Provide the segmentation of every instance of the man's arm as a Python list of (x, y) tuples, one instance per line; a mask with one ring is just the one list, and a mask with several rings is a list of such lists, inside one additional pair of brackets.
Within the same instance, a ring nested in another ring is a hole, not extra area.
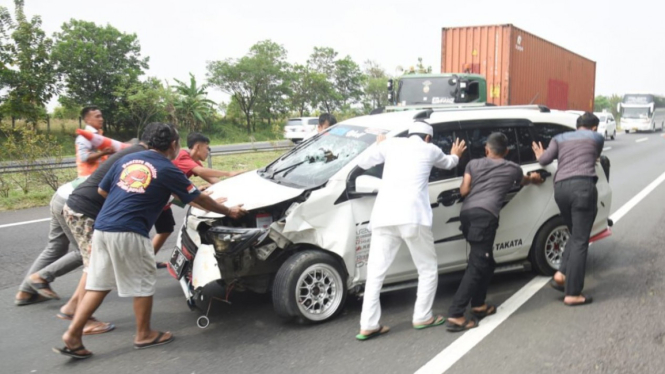
[(551, 140), (547, 150), (544, 150), (541, 142), (533, 142), (532, 148), (537, 159), (540, 165), (544, 166), (548, 165), (554, 161), (554, 159), (558, 158), (558, 144), (556, 137)]
[(451, 155), (445, 155), (441, 149), (435, 146), (437, 150), (436, 160), (435, 158), (434, 166), (440, 169), (444, 169), (449, 170), (457, 166), (461, 157), (463, 153), (466, 149), (465, 140), (456, 139), (451, 148)]
[(231, 177), (235, 176), (244, 172), (244, 171), (233, 172), (218, 170), (207, 168), (201, 166), (197, 166), (192, 169), (193, 174), (200, 177), (206, 181), (211, 184), (217, 183), (222, 177)]
[(81, 162), (90, 163), (94, 163), (100, 158), (107, 155), (114, 153), (113, 148), (107, 148), (96, 151), (98, 152), (93, 152), (91, 143), (86, 139), (82, 140), (77, 138), (76, 145), (77, 145), (78, 157)]
[(210, 211), (221, 214), (236, 219), (241, 217), (248, 212), (242, 208), (242, 204), (231, 207), (227, 207), (224, 205), (219, 203), (206, 194), (199, 194), (192, 202), (200, 206), (204, 210)]
[(359, 157), (358, 166), (359, 167), (365, 170), (367, 170), (375, 166), (385, 162), (384, 148), (384, 144), (385, 136), (379, 135), (377, 138), (377, 143), (373, 146), (372, 146), (364, 153)]
[(466, 197), (470, 192), (472, 179), (471, 174), (467, 173), (465, 173), (463, 179), (462, 184), (460, 187), (460, 193), (461, 197)]
[(102, 197), (106, 199), (108, 195), (108, 192), (104, 190), (103, 189), (98, 187), (98, 192)]

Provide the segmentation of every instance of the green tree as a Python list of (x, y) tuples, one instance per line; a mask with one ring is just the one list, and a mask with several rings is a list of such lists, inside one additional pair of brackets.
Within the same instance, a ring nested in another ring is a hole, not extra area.
[(327, 93), (326, 89), (332, 90), (324, 74), (319, 73), (311, 69), (310, 67), (296, 64), (290, 69), (291, 79), (291, 89), (292, 93), (289, 97), (290, 109), (298, 112), (301, 117), (307, 113), (317, 108), (320, 102), (320, 97), (322, 93)]
[(73, 19), (63, 25), (60, 32), (55, 34), (56, 40), (52, 55), (59, 65), (58, 70), (64, 81), (64, 91), (59, 100), (65, 106), (93, 104), (99, 106), (104, 114), (105, 124), (119, 130), (116, 118), (120, 109), (121, 100), (116, 93), (133, 85), (148, 67), (148, 57), (142, 58), (140, 45), (136, 34), (125, 34), (110, 25), (99, 26), (94, 23)]
[(362, 82), (363, 78), (362, 73), (358, 65), (348, 55), (342, 59), (338, 59), (338, 54), (334, 49), (327, 47), (315, 47), (307, 63), (307, 67), (313, 71), (326, 77), (327, 84), (318, 84), (315, 94), (320, 104), (321, 108), (327, 112), (331, 113), (342, 108), (343, 106), (353, 104), (359, 101), (362, 93)]
[(55, 107), (51, 116), (56, 119), (63, 119), (74, 120), (78, 118), (82, 107), (67, 107), (60, 105)]
[(119, 112), (129, 118), (128, 122), (136, 132), (136, 137), (139, 138), (142, 130), (148, 123), (159, 121), (167, 116), (166, 107), (166, 90), (159, 79), (151, 77), (144, 82), (138, 82), (134, 83), (128, 88), (122, 88), (116, 92), (116, 95), (123, 98), (123, 104)]
[(384, 70), (375, 61), (367, 60), (364, 65), (364, 75), (365, 77), (363, 87), (363, 106), (366, 112), (388, 105), (388, 98), (387, 83), (389, 78)]
[[(11, 80), (14, 72), (10, 67), (12, 63), (12, 57), (11, 48), (13, 43), (11, 39), (11, 32), (15, 26), (11, 16), (11, 13), (7, 7), (0, 6), (0, 91), (6, 88)], [(0, 104), (4, 103), (4, 98), (0, 96)]]
[[(269, 40), (265, 40), (256, 44), (250, 48), (250, 52), (260, 63), (260, 69), (263, 73), (265, 80), (265, 84), (259, 92), (256, 111), (261, 119), (267, 120), (269, 128), (272, 128), (272, 121), (284, 116), (288, 111), (288, 98), (292, 93), (290, 86), (291, 84), (291, 76), (289, 73), (290, 64), (286, 61), (287, 56), (287, 52), (283, 46)], [(253, 131), (256, 132), (256, 123), (254, 123)]]
[(173, 87), (176, 97), (173, 105), (179, 122), (186, 126), (191, 131), (195, 131), (200, 129), (207, 124), (207, 119), (212, 115), (214, 111), (213, 107), (216, 103), (206, 98), (207, 93), (206, 89), (207, 85), (198, 86), (195, 76), (191, 72), (189, 83), (187, 83), (174, 79), (177, 84)]
[(52, 40), (46, 36), (41, 27), (41, 18), (35, 15), (29, 21), (24, 12), (23, 0), (15, 0), (15, 13), (16, 23), (11, 34), (12, 43), (1, 46), (9, 56), (2, 68), (10, 67), (11, 71), (6, 71), (2, 75), (8, 89), (8, 93), (3, 104), (3, 112), (8, 113), (15, 117), (25, 118), (27, 122), (35, 124), (46, 116), (45, 104), (57, 93), (57, 76), (51, 58)]
[(613, 94), (608, 98), (609, 104), (609, 108), (617, 121), (620, 121), (620, 114), (617, 110), (617, 104), (621, 102), (622, 100), (622, 95)]
[(600, 95), (595, 97), (594, 104), (594, 111), (597, 112), (601, 112), (601, 111), (606, 109), (610, 109), (610, 103), (609, 98), (605, 96)]
[(397, 70), (402, 72), (404, 75), (415, 74), (428, 74), (432, 73), (432, 67), (430, 66), (424, 66), (422, 62), (422, 58), (418, 56), (417, 62), (418, 60), (417, 64), (406, 69), (404, 67), (400, 66), (397, 67)]
[[(283, 67), (283, 63), (286, 57), (286, 51), (280, 46), (269, 40), (258, 43), (251, 47), (249, 53), (241, 58), (209, 62), (207, 68), (207, 78), (210, 85), (232, 96), (244, 114), (248, 134), (252, 133), (252, 119), (257, 109), (266, 109), (266, 100), (271, 100), (275, 98), (265, 94), (267, 90), (275, 85), (280, 85), (277, 72)], [(263, 108), (257, 107), (263, 105)]]

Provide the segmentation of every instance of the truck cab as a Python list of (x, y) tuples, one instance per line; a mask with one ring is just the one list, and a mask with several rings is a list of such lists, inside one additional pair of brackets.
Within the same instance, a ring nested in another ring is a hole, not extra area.
[(412, 109), (434, 108), (459, 104), (477, 103), (485, 105), (487, 98), (487, 85), (484, 76), (473, 74), (457, 74), (447, 73), (445, 74), (410, 74), (400, 77), (395, 83), (392, 79), (388, 82), (389, 102), (392, 106), (385, 107), (386, 111), (396, 111)]

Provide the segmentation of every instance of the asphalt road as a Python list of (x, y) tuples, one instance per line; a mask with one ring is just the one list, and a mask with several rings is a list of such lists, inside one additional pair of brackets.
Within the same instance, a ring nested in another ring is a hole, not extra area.
[[(9, 373), (413, 373), (462, 336), (445, 332), (442, 327), (416, 331), (409, 325), (416, 290), (403, 290), (382, 295), (383, 323), (392, 327), (392, 331), (379, 339), (363, 343), (355, 341), (361, 304), (358, 299), (349, 299), (343, 314), (332, 321), (317, 325), (302, 325), (281, 319), (274, 314), (269, 297), (246, 294), (232, 295), (233, 305), (215, 304), (211, 313), (211, 326), (203, 330), (196, 327), (197, 312), (189, 312), (178, 284), (164, 271), (159, 272), (152, 327), (171, 330), (176, 337), (175, 343), (144, 351), (134, 351), (132, 344), (134, 325), (131, 300), (119, 298), (112, 292), (96, 315), (99, 319), (115, 322), (117, 329), (111, 333), (85, 338), (86, 347), (96, 353), (92, 359), (77, 362), (52, 353), (51, 346), (61, 346), (60, 336), (68, 324), (54, 317), (63, 301), (53, 301), (20, 308), (12, 304), (19, 281), (46, 241), (48, 221), (8, 227), (2, 225), (48, 217), (46, 207), (0, 214), (0, 259), (4, 268), (0, 275), (0, 308), (3, 317), (0, 323), (0, 372)], [(547, 287), (539, 290), (493, 331), (475, 344), (447, 373), (665, 373), (665, 232), (661, 229), (665, 224), (665, 183), (658, 186), (615, 224), (612, 237), (593, 244), (589, 254), (585, 291), (594, 297), (594, 304), (577, 308), (565, 307), (561, 302), (561, 294)], [(665, 172), (665, 138), (660, 134), (620, 134), (617, 140), (606, 142), (606, 154), (612, 161), (611, 184), (613, 191), (613, 213)], [(495, 276), (487, 299), (500, 305), (535, 278), (532, 273), (515, 273)], [(445, 314), (462, 274), (441, 276), (434, 310)], [(70, 297), (80, 273), (74, 272), (52, 283), (63, 298)], [(159, 257), (166, 260), (174, 243), (172, 237)], [(181, 223), (184, 211), (175, 209), (177, 221)]]

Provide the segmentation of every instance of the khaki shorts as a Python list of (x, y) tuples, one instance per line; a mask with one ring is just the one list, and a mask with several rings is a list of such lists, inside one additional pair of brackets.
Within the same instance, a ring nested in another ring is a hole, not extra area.
[(89, 266), (90, 260), (91, 246), (95, 220), (72, 210), (65, 204), (63, 208), (63, 214), (65, 221), (77, 243), (83, 260), (84, 271), (86, 271)]
[(119, 297), (146, 297), (151, 296), (155, 293), (156, 275), (156, 267), (154, 251), (151, 241), (147, 238), (136, 233), (128, 232), (107, 232), (95, 230), (92, 242), (92, 252), (86, 286), (86, 290), (99, 291), (109, 291), (117, 286)]

